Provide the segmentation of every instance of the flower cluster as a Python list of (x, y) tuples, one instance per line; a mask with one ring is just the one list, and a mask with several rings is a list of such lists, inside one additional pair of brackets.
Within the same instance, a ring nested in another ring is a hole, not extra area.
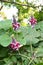
[(20, 27), (20, 24), (18, 23), (14, 24), (16, 23), (12, 23), (13, 29), (16, 30)]
[(19, 42), (13, 43), (11, 41), (10, 48), (14, 50), (18, 50), (20, 47), (20, 43)]
[(19, 50), (19, 49), (22, 45), (21, 46), (19, 42), (17, 42), (12, 36), (12, 42), (10, 44), (10, 48), (14, 50)]
[(13, 17), (13, 21), (12, 25), (14, 30), (17, 30), (20, 26), (20, 25), (16, 20), (14, 16)]
[(37, 21), (32, 15), (30, 21), (32, 27), (36, 26), (34, 25), (37, 24)]

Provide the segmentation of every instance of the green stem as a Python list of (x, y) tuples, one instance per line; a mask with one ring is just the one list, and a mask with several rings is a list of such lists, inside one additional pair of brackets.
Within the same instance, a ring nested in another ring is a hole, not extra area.
[(31, 42), (30, 44), (31, 54), (33, 54), (33, 50)]
[(19, 55), (26, 58), (30, 60), (31, 57), (29, 57), (20, 53), (18, 54), (9, 54), (12, 55), (17, 56), (15, 55), (19, 56)]
[(34, 59), (32, 57), (32, 61), (31, 59), (28, 65), (30, 65)]

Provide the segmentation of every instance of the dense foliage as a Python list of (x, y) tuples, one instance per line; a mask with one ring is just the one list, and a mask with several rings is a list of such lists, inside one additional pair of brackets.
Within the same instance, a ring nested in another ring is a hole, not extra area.
[[(7, 21), (0, 22), (0, 65), (15, 65), (13, 64), (18, 65), (34, 65), (40, 63), (38, 62), (42, 63), (43, 61), (43, 21), (39, 22), (34, 28), (30, 28), (32, 27), (28, 25), (24, 27), (25, 26), (19, 26), (21, 27), (17, 30), (13, 30), (11, 21), (7, 20)], [(14, 50), (9, 47), (10, 44), (12, 40), (11, 35), (13, 34), (15, 39), (19, 42), (21, 42), (19, 43), (23, 45), (18, 49), (20, 50)], [(42, 65), (43, 65), (43, 64), (39, 64)], [(3, 26), (2, 27), (2, 25), (3, 25)]]
[[(11, 20), (0, 21), (0, 65), (43, 65), (43, 6), (42, 9), (39, 11), (36, 9), (40, 7), (39, 6), (35, 6), (32, 1), (32, 3), (27, 2), (29, 1), (28, 0), (24, 0), (24, 2), (21, 2), (21, 0), (0, 0), (0, 1), (3, 7), (3, 5), (7, 6), (5, 5), (10, 6), (12, 5), (17, 7), (16, 8), (18, 9), (18, 15), (17, 13), (18, 19), (19, 24), (20, 22), (20, 26), (18, 26), (18, 22), (16, 25), (12, 24)], [(21, 22), (23, 22), (24, 19), (29, 19), (29, 18), (31, 14), (35, 16), (34, 17), (37, 19), (37, 23), (33, 29), (29, 24), (28, 26), (28, 24), (24, 26), (23, 25), (25, 24)], [(13, 41), (15, 42), (12, 42), (12, 35), (14, 40), (15, 38), (16, 41), (17, 42)], [(1, 10), (3, 8), (0, 8), (0, 12)], [(20, 47), (17, 45), (22, 45)], [(15, 43), (15, 45), (13, 44)], [(21, 24), (22, 23), (22, 26)], [(16, 28), (13, 28), (14, 27)]]

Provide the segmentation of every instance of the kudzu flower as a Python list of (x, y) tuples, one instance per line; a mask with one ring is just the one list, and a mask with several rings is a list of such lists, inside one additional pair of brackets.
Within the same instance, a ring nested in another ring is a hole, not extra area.
[(12, 23), (13, 29), (16, 30), (20, 27), (20, 24), (18, 23), (16, 24)]
[(20, 25), (16, 20), (14, 16), (13, 17), (13, 21), (12, 25), (14, 30), (17, 30), (20, 26)]
[(19, 42), (17, 42), (12, 36), (12, 41), (10, 45), (10, 48), (14, 50), (19, 50), (19, 49), (22, 45), (21, 46)]
[(32, 15), (30, 21), (32, 28), (35, 26), (36, 23), (37, 25), (37, 21)]
[(20, 43), (19, 42), (13, 43), (11, 41), (10, 48), (14, 50), (19, 50), (20, 46)]

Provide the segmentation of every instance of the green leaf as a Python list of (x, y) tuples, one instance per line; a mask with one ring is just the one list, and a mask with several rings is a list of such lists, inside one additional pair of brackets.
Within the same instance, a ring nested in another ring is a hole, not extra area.
[[(35, 28), (31, 29), (33, 28), (26, 26), (28, 27), (20, 27), (20, 29), (21, 31), (19, 35), (17, 35), (17, 37), (18, 41), (22, 44), (25, 44), (26, 46), (26, 43), (29, 44), (31, 43), (32, 44), (38, 43), (40, 41), (38, 40), (40, 39), (36, 38), (40, 36), (40, 34), (38, 30), (37, 32)], [(20, 34), (21, 34), (21, 35), (20, 36)]]
[(7, 47), (11, 42), (11, 40), (10, 36), (6, 35), (8, 34), (4, 34), (0, 36), (0, 45), (5, 46), (3, 47)]
[(0, 29), (4, 29), (5, 30), (9, 29), (12, 25), (11, 21), (9, 20), (4, 20), (6, 21), (1, 21), (0, 24)]
[(39, 57), (43, 57), (43, 47), (39, 47), (37, 50), (36, 56)]
[(43, 31), (43, 21), (40, 21), (35, 27), (35, 29), (41, 29), (39, 30)]
[(17, 62), (17, 58), (14, 56), (12, 56), (11, 59), (12, 62), (16, 63)]
[(39, 42), (39, 40), (40, 39), (36, 38), (40, 36), (40, 33), (36, 31), (36, 30), (31, 28), (30, 26), (26, 32), (27, 33), (24, 38), (27, 40), (25, 41), (29, 41), (27, 42), (33, 44)]

